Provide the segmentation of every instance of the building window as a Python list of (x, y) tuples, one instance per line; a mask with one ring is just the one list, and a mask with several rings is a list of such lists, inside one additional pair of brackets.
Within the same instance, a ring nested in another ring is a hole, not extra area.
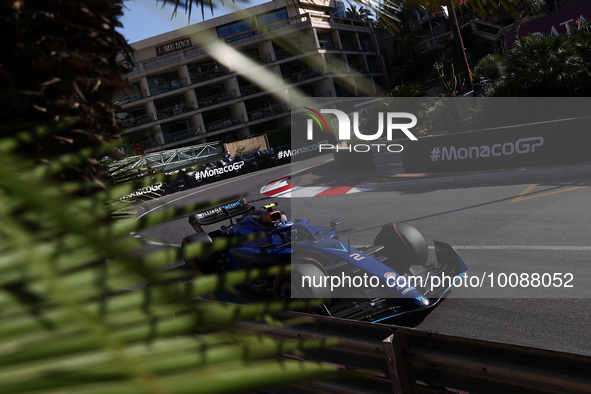
[[(217, 28), (218, 36), (220, 38), (222, 38), (239, 33), (253, 29), (253, 19), (243, 20), (245, 21), (236, 22), (223, 26)], [(226, 42), (229, 42), (252, 36), (253, 35), (257, 34), (254, 30), (238, 36), (227, 39), (226, 38)]]

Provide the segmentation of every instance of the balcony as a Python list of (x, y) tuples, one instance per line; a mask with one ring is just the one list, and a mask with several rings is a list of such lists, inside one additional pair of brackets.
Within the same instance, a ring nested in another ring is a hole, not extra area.
[(325, 50), (336, 50), (338, 49), (335, 44), (331, 41), (327, 41), (321, 40), (319, 42), (319, 48)]
[(315, 94), (311, 97), (332, 97), (332, 92), (330, 91), (326, 91)]
[(124, 119), (122, 125), (123, 129), (127, 129), (139, 126), (148, 123), (153, 122), (153, 118), (150, 115), (146, 114), (145, 115), (137, 116), (126, 119)]
[(187, 82), (185, 78), (180, 78), (182, 79), (177, 79), (169, 83), (161, 84), (160, 84), (156, 86), (150, 86), (150, 92), (152, 96), (179, 89), (183, 87), (187, 86)]
[(227, 101), (229, 101), (236, 98), (236, 94), (235, 90), (230, 91), (211, 96), (200, 99), (198, 99), (198, 104), (199, 108), (202, 108), (218, 104)]
[(265, 38), (269, 36), (269, 32), (282, 28), (298, 27), (306, 24), (310, 24), (310, 19), (308, 14), (303, 14), (269, 24), (247, 30), (230, 35), (224, 37), (225, 42), (227, 43), (262, 34)]
[(307, 43), (309, 44), (305, 44), (284, 49), (279, 50), (275, 52), (276, 58), (277, 61), (285, 59), (291, 57), (296, 56), (316, 50), (316, 46), (312, 43)]
[(163, 136), (165, 144), (167, 144), (184, 140), (192, 138), (200, 134), (203, 134), (201, 128), (200, 127), (196, 128), (192, 128), (168, 134), (164, 134)]
[(207, 54), (207, 46), (205, 45), (201, 45), (197, 46), (194, 46), (190, 48), (183, 51), (184, 55), (186, 58), (198, 56)]
[(283, 113), (288, 111), (288, 108), (286, 104), (279, 104), (274, 106), (266, 107), (252, 111), (247, 114), (250, 121), (258, 120), (263, 118), (270, 117)]
[(240, 93), (242, 97), (262, 92), (263, 90), (258, 85), (254, 84), (246, 86), (240, 87)]
[(174, 105), (176, 106), (163, 109), (157, 111), (157, 115), (159, 120), (189, 112), (195, 109), (195, 104), (192, 102), (186, 102), (188, 103), (183, 102), (182, 104)]
[(119, 105), (123, 105), (129, 103), (140, 100), (146, 97), (147, 97), (145, 90), (136, 90), (129, 92), (125, 92), (121, 98), (117, 98), (113, 100), (113, 104)]
[(374, 45), (366, 43), (362, 43), (361, 46), (361, 51), (366, 52), (376, 52), (376, 49)]
[(382, 69), (381, 66), (373, 65), (369, 65), (368, 69), (368, 73), (377, 73), (381, 74), (382, 73)]
[(125, 154), (141, 154), (141, 150), (145, 152), (151, 149), (157, 148), (160, 145), (157, 139), (153, 138), (141, 141), (129, 143), (123, 146), (122, 148)]
[(344, 18), (324, 16), (320, 15), (315, 15), (316, 20), (331, 24), (335, 24), (343, 26), (353, 27), (360, 28), (368, 30), (369, 22), (357, 19)]
[(342, 50), (347, 51), (358, 51), (353, 43), (342, 43)]
[(190, 75), (191, 84), (194, 84), (215, 79), (222, 76), (227, 75), (231, 72), (228, 67), (221, 67), (216, 71), (215, 69), (211, 69), (203, 72)]
[(270, 54), (267, 54), (263, 55), (248, 59), (250, 60), (259, 64), (259, 65), (263, 65), (271, 62), (272, 59)]
[(234, 126), (244, 123), (244, 119), (243, 115), (239, 115), (232, 117), (228, 118), (219, 120), (205, 124), (205, 129), (207, 133), (216, 131)]
[(162, 65), (169, 62), (178, 60), (181, 58), (180, 57), (179, 53), (172, 53), (172, 54), (161, 56), (156, 57), (142, 63), (145, 70), (146, 69), (147, 71), (147, 69)]
[(336, 93), (337, 97), (354, 97), (354, 95), (348, 91), (344, 89), (340, 88), (335, 88)]
[(320, 71), (316, 69), (307, 69), (296, 73), (285, 75), (283, 76), (284, 82), (288, 84), (301, 82), (310, 79), (318, 77), (322, 75)]

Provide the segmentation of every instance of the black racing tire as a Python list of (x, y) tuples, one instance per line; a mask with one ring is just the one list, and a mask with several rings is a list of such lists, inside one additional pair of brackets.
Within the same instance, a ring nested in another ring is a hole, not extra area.
[[(187, 267), (193, 271), (205, 273), (212, 273), (215, 269), (215, 257), (210, 253), (203, 253), (203, 254), (184, 260)], [(214, 243), (208, 233), (204, 232), (197, 232), (184, 238), (181, 243), (181, 248), (182, 248), (189, 244), (197, 244), (195, 243), (209, 244)]]
[(312, 287), (310, 281), (302, 278), (307, 277), (311, 279), (312, 284), (325, 283), (326, 273), (322, 268), (320, 264), (314, 260), (302, 259), (298, 259), (292, 262), (292, 271), (278, 274), (275, 279), (273, 288), (276, 301), (286, 302), (291, 300), (314, 299), (321, 299), (325, 305), (329, 306), (331, 298), (329, 283), (328, 281), (328, 286)]
[(410, 225), (402, 223), (394, 223), (383, 226), (381, 231), (376, 237), (374, 241), (374, 245), (381, 245), (385, 247), (376, 253), (376, 255), (386, 257), (384, 264), (393, 269), (399, 274), (404, 274), (411, 265), (425, 265), (428, 259), (429, 254), (427, 242), (423, 236), (417, 229)]

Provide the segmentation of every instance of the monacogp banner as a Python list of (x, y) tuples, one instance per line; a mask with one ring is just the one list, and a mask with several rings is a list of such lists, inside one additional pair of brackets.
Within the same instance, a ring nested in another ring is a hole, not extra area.
[(217, 181), (275, 166), (289, 163), (293, 160), (305, 159), (319, 154), (318, 145), (329, 141), (310, 142), (306, 141), (294, 148), (289, 145), (280, 146), (275, 148), (203, 164), (168, 173), (169, 178), (166, 183), (156, 182), (152, 185), (140, 188), (122, 199), (136, 198), (142, 200), (147, 200)]
[(549, 121), (484, 130), (420, 138), (415, 142), (406, 143), (402, 155), (405, 173), (422, 173), (455, 172), (504, 169), (562, 164), (589, 161), (588, 144), (590, 140), (589, 129), (591, 117)]

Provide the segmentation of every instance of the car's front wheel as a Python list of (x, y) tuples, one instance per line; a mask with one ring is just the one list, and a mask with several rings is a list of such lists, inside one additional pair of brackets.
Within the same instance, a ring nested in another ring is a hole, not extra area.
[(376, 237), (374, 241), (374, 245), (381, 245), (385, 247), (376, 253), (376, 255), (386, 257), (384, 264), (393, 269), (399, 274), (404, 274), (411, 265), (423, 265), (427, 262), (429, 253), (427, 242), (421, 233), (415, 227), (402, 223), (395, 223), (383, 226), (381, 231)]
[(331, 294), (330, 293), (330, 283), (327, 275), (318, 262), (314, 260), (304, 259), (297, 259), (292, 262), (292, 268), (291, 272), (285, 272), (277, 275), (274, 282), (274, 291), (275, 299), (279, 301), (286, 302), (291, 300), (314, 299), (321, 299), (325, 304), (330, 303)]

